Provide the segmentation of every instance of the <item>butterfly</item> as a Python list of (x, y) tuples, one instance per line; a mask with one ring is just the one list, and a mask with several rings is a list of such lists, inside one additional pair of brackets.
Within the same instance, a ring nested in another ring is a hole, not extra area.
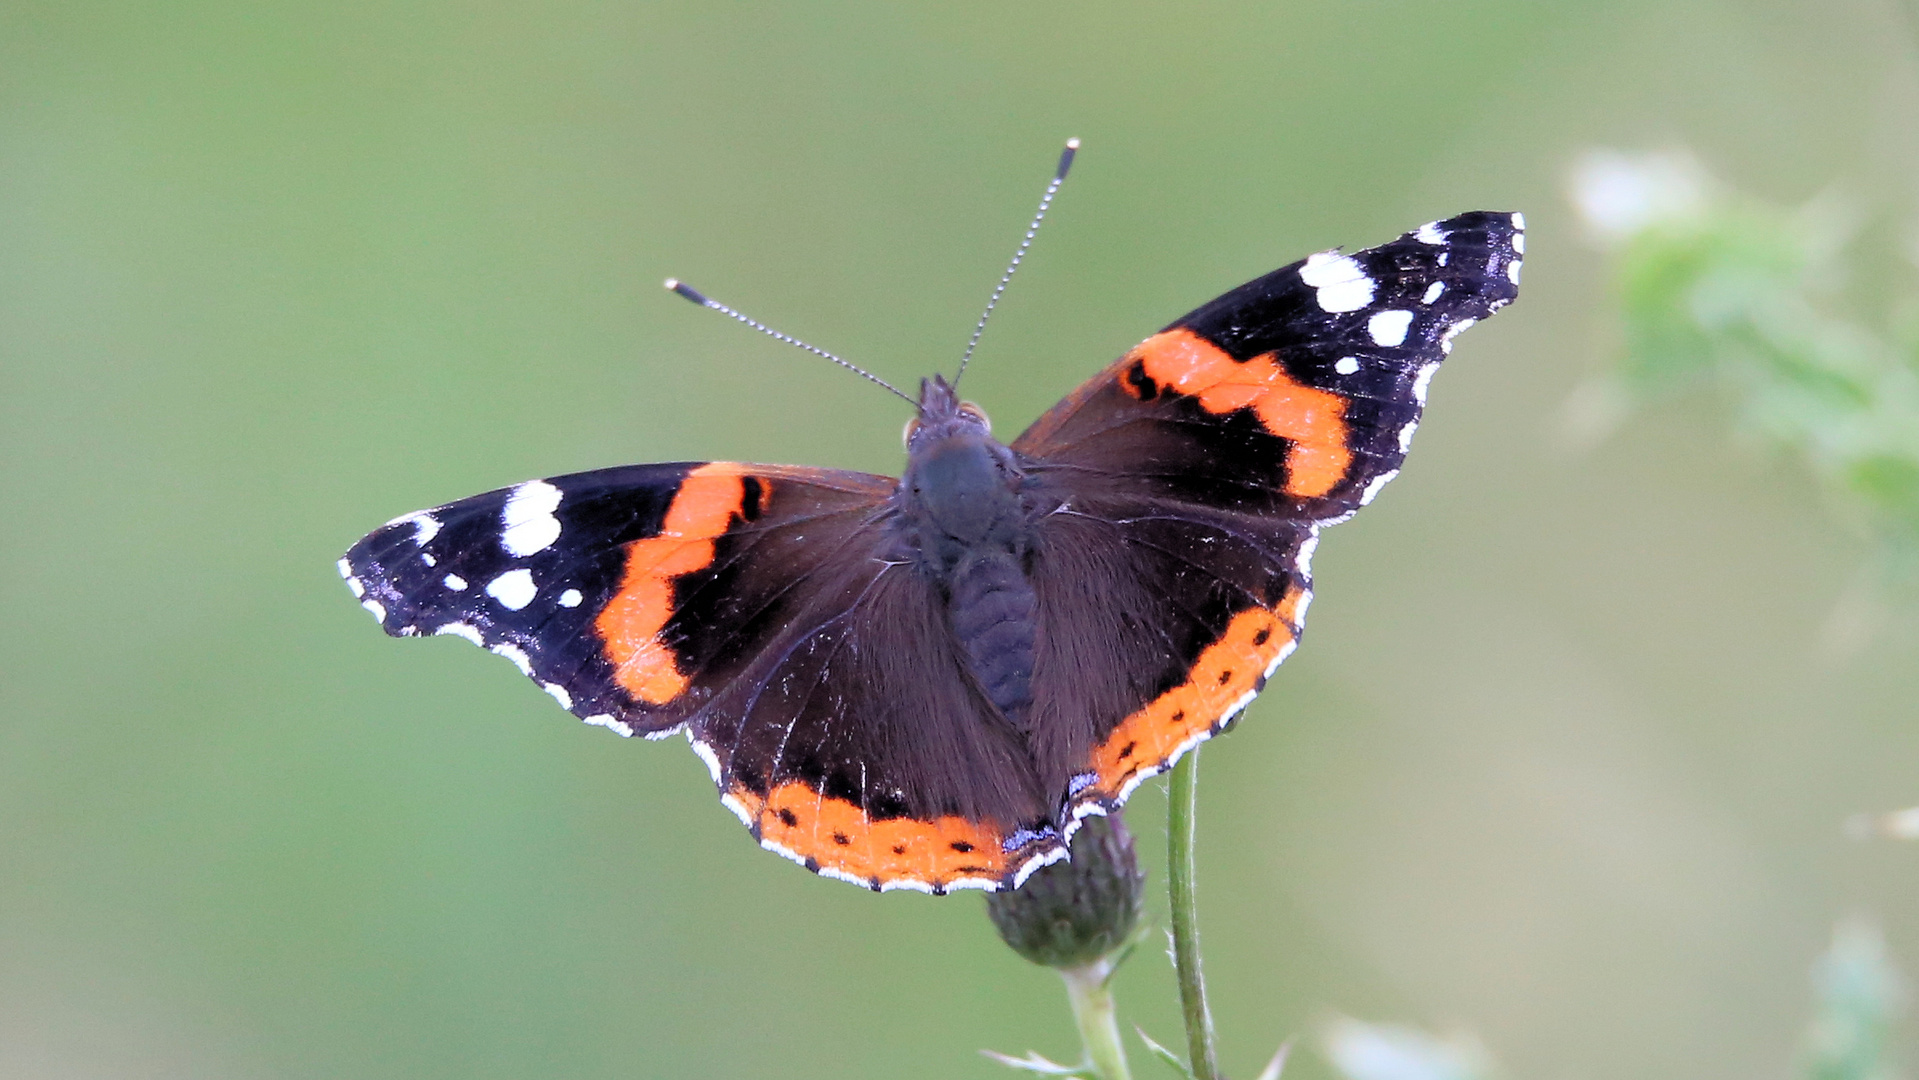
[(821, 874), (880, 890), (1006, 889), (1062, 857), (1080, 820), (1118, 807), (1141, 783), (1235, 720), (1297, 644), (1312, 592), (1309, 562), (1323, 527), (1346, 520), (1398, 473), (1421, 415), (1429, 382), (1456, 334), (1515, 299), (1525, 238), (1520, 214), (1475, 212), (1427, 224), (1384, 245), (1350, 254), (1323, 251), (1240, 286), (1171, 323), (1085, 382), (1008, 444), (994, 439), (986, 415), (939, 375), (923, 380), (908, 428), (902, 478), (831, 469), (718, 462), (631, 465), (530, 481), (397, 518), (358, 541), (338, 564), (348, 587), (390, 636), (458, 635), (509, 659), (575, 716), (626, 736), (685, 736), (710, 771), (722, 799), (761, 844)]

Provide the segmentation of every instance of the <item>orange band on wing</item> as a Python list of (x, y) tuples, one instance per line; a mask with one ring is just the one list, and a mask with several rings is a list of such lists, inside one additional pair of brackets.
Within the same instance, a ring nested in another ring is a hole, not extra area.
[(731, 792), (758, 828), (760, 838), (816, 865), (818, 869), (880, 885), (908, 880), (942, 888), (960, 879), (1003, 879), (1010, 871), (997, 828), (950, 814), (929, 822), (905, 817), (874, 821), (853, 803), (819, 794), (802, 782), (790, 781), (776, 787), (764, 798), (738, 785)]
[(1167, 691), (1121, 722), (1093, 752), (1091, 765), (1098, 778), (1093, 791), (1106, 798), (1117, 797), (1135, 773), (1156, 771), (1191, 739), (1210, 730), (1235, 703), (1258, 686), (1281, 650), (1295, 639), (1296, 615), (1304, 590), (1296, 586), (1288, 591), (1274, 609), (1252, 608), (1235, 615), (1219, 639), (1200, 653), (1186, 682)]
[[(1337, 394), (1308, 386), (1292, 378), (1273, 352), (1240, 362), (1190, 329), (1177, 328), (1155, 335), (1134, 348), (1123, 363), (1138, 362), (1153, 381), (1195, 398), (1206, 411), (1220, 415), (1251, 407), (1269, 433), (1288, 440), (1286, 492), (1299, 498), (1314, 498), (1326, 495), (1347, 473), (1354, 457), (1347, 445), (1346, 402)], [(1122, 378), (1121, 384), (1138, 393), (1133, 383)]]
[(658, 637), (672, 614), (673, 582), (678, 576), (710, 566), (715, 552), (714, 540), (727, 531), (736, 515), (744, 514), (745, 480), (740, 465), (712, 462), (689, 471), (675, 494), (658, 535), (629, 544), (622, 584), (595, 621), (619, 685), (641, 702), (658, 705), (671, 701), (685, 690), (688, 679), (679, 670), (674, 652)]

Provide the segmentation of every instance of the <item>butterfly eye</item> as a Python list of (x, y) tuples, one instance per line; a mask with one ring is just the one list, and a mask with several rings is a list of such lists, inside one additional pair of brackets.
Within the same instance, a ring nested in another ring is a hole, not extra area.
[(913, 417), (906, 422), (902, 436), (903, 443), (910, 449), (912, 439), (921, 426), (921, 420), (917, 417)]
[(990, 419), (980, 407), (971, 402), (962, 402), (959, 407), (960, 412), (979, 421), (990, 435), (991, 425)]

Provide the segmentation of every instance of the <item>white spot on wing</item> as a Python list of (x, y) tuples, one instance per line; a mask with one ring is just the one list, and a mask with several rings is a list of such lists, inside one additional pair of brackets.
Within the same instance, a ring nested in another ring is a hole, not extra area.
[(502, 643), (489, 647), (489, 651), (506, 658), (513, 662), (523, 674), (531, 676), (532, 672), (530, 659), (526, 653), (518, 647), (509, 643)]
[(1281, 647), (1278, 653), (1265, 670), (1264, 677), (1270, 679), (1277, 669), (1295, 650), (1297, 646), (1297, 639), (1289, 639)]
[(1408, 452), (1418, 424), (1417, 419), (1406, 423), (1400, 430), (1398, 434), (1398, 442), (1401, 453), (1403, 454)]
[(1514, 228), (1523, 232), (1525, 228), (1525, 221), (1523, 213), (1516, 212), (1512, 214), (1512, 223)]
[(734, 813), (741, 823), (750, 826), (754, 823), (747, 807), (737, 798), (729, 792), (721, 795), (721, 804)]
[(1445, 243), (1448, 235), (1446, 231), (1440, 229), (1437, 222), (1431, 222), (1421, 226), (1415, 233), (1415, 238), (1423, 243), (1431, 245), (1439, 245)]
[(469, 587), (468, 581), (456, 574), (448, 574), (443, 579), (443, 583), (446, 588), (455, 591), (463, 591)]
[(1354, 357), (1347, 356), (1340, 359), (1334, 365), (1335, 373), (1342, 375), (1351, 375), (1357, 373), (1360, 367), (1359, 361)]
[(721, 779), (721, 765), (714, 750), (694, 736), (690, 728), (687, 731), (687, 738), (693, 750), (700, 759), (706, 764), (713, 782), (718, 785)]
[(360, 599), (364, 597), (366, 591), (364, 586), (357, 577), (348, 576), (345, 580), (350, 591), (356, 599)]
[(335, 563), (341, 578), (350, 580), (352, 577), (351, 569), (347, 560), (343, 557)]
[(570, 608), (578, 606), (583, 601), (583, 595), (579, 590), (569, 588), (562, 592), (556, 600), (561, 606)]
[(1307, 535), (1301, 544), (1295, 556), (1295, 566), (1298, 573), (1303, 576), (1310, 576), (1310, 562), (1319, 541), (1319, 533), (1315, 530)]
[(1410, 310), (1394, 309), (1375, 313), (1368, 319), (1368, 332), (1377, 344), (1387, 347), (1400, 346), (1405, 340), (1414, 315)]
[(516, 611), (523, 609), (536, 597), (537, 591), (530, 570), (522, 568), (504, 572), (488, 583), (485, 591), (505, 608)]
[(1376, 477), (1368, 484), (1360, 499), (1361, 505), (1367, 505), (1375, 498), (1383, 487), (1398, 475), (1398, 470), (1392, 470)]
[(1003, 887), (1002, 883), (996, 879), (972, 877), (956, 878), (946, 883), (945, 888), (950, 895), (953, 891), (975, 889), (990, 892), (1000, 891)]
[(1525, 234), (1523, 232), (1516, 232), (1512, 238), (1511, 242), (1515, 252), (1524, 254), (1525, 248)]
[(530, 556), (550, 546), (560, 536), (561, 526), (554, 514), (562, 499), (562, 491), (544, 480), (534, 480), (518, 485), (508, 495), (502, 511), (502, 530), (500, 538), (503, 548), (516, 557)]
[(790, 849), (770, 839), (762, 839), (760, 843), (762, 848), (780, 855), (803, 866), (806, 865), (807, 860)]
[(925, 893), (931, 895), (935, 891), (930, 883), (912, 879), (897, 879), (880, 882), (880, 891), (910, 890)]
[(451, 635), (461, 637), (477, 645), (484, 647), (483, 635), (479, 629), (469, 624), (460, 622), (452, 622), (442, 625), (433, 632), (437, 635)]
[(1014, 873), (1012, 884), (1014, 889), (1019, 888), (1034, 873), (1045, 866), (1064, 860), (1068, 857), (1068, 849), (1062, 846), (1039, 854), (1031, 858)]
[[(1453, 324), (1446, 329), (1442, 335), (1441, 342), (1442, 351), (1449, 354), (1451, 350), (1451, 341), (1455, 336), (1476, 324), (1476, 319), (1468, 318)], [(1420, 399), (1422, 405), (1424, 401), (1423, 395)]]
[(1431, 304), (1442, 295), (1445, 285), (1443, 281), (1433, 281), (1422, 297), (1422, 304)]
[(1509, 279), (1514, 285), (1518, 285), (1520, 281), (1521, 269), (1522, 264), (1521, 260), (1515, 259), (1507, 265), (1507, 275)]
[(1299, 272), (1302, 281), (1317, 290), (1317, 300), (1322, 309), (1330, 313), (1340, 313), (1360, 310), (1372, 302), (1376, 284), (1353, 258), (1334, 251), (1326, 251), (1309, 256)]
[(441, 523), (428, 511), (417, 511), (388, 521), (387, 527), (411, 523), (414, 528), (413, 542), (417, 545), (424, 545), (432, 540), (441, 529)]
[(1450, 251), (1442, 251), (1439, 255), (1437, 261), (1437, 265), (1443, 267), (1448, 264)]
[(607, 714), (596, 714), (583, 718), (583, 722), (591, 725), (604, 727), (624, 737), (631, 737), (634, 733), (631, 726)]
[[(865, 887), (870, 887), (872, 879), (850, 873), (832, 866), (821, 864), (814, 871), (823, 877), (838, 880)], [(801, 859), (803, 866), (806, 860)]]
[(1417, 403), (1422, 406), (1426, 404), (1429, 385), (1438, 367), (1438, 363), (1434, 363), (1423, 366), (1416, 377), (1413, 387), (1413, 394)]
[(574, 706), (570, 693), (561, 685), (557, 683), (542, 683), (542, 689), (555, 699), (562, 708), (570, 710)]
[(367, 599), (362, 601), (362, 606), (374, 616), (378, 622), (384, 623), (386, 618), (386, 611), (383, 605), (375, 600)]

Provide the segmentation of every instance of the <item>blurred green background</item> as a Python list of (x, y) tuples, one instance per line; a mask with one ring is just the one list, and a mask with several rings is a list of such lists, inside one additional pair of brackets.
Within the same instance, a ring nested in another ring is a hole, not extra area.
[[(1919, 849), (1845, 839), (1847, 816), (1919, 802), (1919, 631), (1903, 620), (1838, 653), (1821, 636), (1872, 547), (1840, 524), (1806, 470), (1738, 443), (1708, 396), (1652, 407), (1591, 448), (1569, 449), (1566, 400), (1619, 344), (1605, 263), (1565, 198), (1567, 168), (1587, 146), (1688, 147), (1731, 184), (1786, 205), (1835, 187), (1910, 223), (1919, 173), (1919, 40), (1911, 1), (1267, 4), (46, 3), (0, 5), (0, 643), (0, 1076), (21, 1077), (996, 1076), (977, 1048), (1076, 1054), (1058, 982), (998, 944), (977, 897), (876, 896), (812, 876), (754, 848), (683, 745), (632, 743), (570, 721), (510, 666), (452, 639), (390, 642), (348, 596), (332, 562), (360, 533), (400, 513), (536, 476), (636, 461), (729, 458), (896, 471), (902, 406), (868, 385), (660, 292), (669, 273), (897, 381), (952, 365), (1066, 135), (1086, 140), (1074, 177), (979, 353), (967, 386), (1008, 434), (1143, 335), (1226, 288), (1320, 247), (1368, 245), (1463, 209), (1523, 209), (1532, 227), (1521, 302), (1459, 341), (1403, 478), (1321, 547), (1311, 634), (1238, 730), (1205, 756), (1201, 909), (1227, 1068), (1250, 1076), (1279, 1039), (1337, 1013), (1473, 1030), (1513, 1077), (1786, 1076), (1813, 1003), (1809, 969), (1842, 914), (1876, 915), (1896, 956), (1919, 965)], [(1120, 976), (1121, 1009), (1165, 1042), (1179, 1039), (1168, 965), (1149, 947)], [(1159, 882), (1164, 795), (1149, 784), (1129, 814)], [(1288, 1075), (1328, 1077), (1325, 1060), (1300, 1054)]]

